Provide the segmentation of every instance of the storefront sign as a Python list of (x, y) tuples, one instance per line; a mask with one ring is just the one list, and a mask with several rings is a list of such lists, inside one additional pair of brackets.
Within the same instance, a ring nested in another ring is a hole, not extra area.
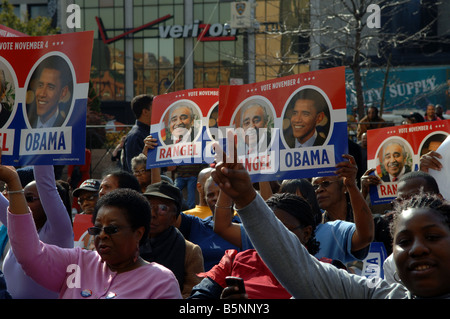
[(211, 24), (206, 24), (200, 23), (200, 20), (195, 20), (194, 23), (195, 24), (187, 25), (159, 26), (159, 34), (161, 38), (181, 38), (196, 37), (200, 41), (232, 41), (236, 40), (237, 29), (232, 29), (229, 25), (217, 23)]
[[(233, 29), (229, 25), (217, 23), (211, 24), (204, 24), (199, 20), (195, 20), (193, 24), (159, 26), (159, 38), (181, 38), (196, 37), (200, 42), (211, 41), (232, 41), (236, 40), (237, 29)], [(137, 32), (150, 28), (173, 17), (174, 16), (169, 14), (154, 20), (143, 25), (127, 31), (112, 38), (108, 38), (101, 18), (96, 17), (96, 21), (99, 29), (100, 35), (104, 43), (107, 44), (117, 41)]]

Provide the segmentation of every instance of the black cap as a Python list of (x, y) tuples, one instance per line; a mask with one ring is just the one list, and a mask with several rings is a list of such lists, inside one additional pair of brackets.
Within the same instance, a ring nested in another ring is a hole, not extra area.
[(416, 112), (412, 113), (406, 115), (402, 115), (402, 117), (407, 118), (411, 118), (415, 119), (416, 123), (425, 122), (425, 120), (422, 115)]
[(146, 196), (152, 196), (164, 198), (174, 201), (177, 208), (177, 213), (181, 213), (181, 207), (183, 198), (180, 189), (166, 181), (162, 180), (164, 181), (148, 185), (144, 194)]
[(81, 184), (79, 188), (75, 189), (72, 194), (75, 197), (79, 197), (79, 193), (83, 190), (94, 192), (98, 192), (100, 188), (100, 181), (95, 179), (87, 179)]

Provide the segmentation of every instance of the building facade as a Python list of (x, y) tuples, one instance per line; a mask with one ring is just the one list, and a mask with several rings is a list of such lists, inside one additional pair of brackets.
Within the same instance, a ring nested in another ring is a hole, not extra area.
[[(354, 51), (347, 43), (346, 49), (336, 40), (343, 40), (339, 31), (354, 30), (352, 24), (343, 24), (339, 17), (345, 10), (338, 0), (256, 0), (242, 1), (251, 11), (251, 27), (232, 28), (232, 7), (237, 3), (226, 0), (17, 0), (9, 0), (15, 6), (17, 14), (23, 16), (46, 15), (52, 17), (62, 32), (94, 30), (91, 80), (103, 104), (114, 103), (119, 106), (130, 101), (133, 96), (144, 93), (156, 95), (183, 89), (217, 87), (221, 85), (251, 83), (302, 72), (339, 65), (350, 65)], [(430, 28), (426, 29), (428, 41), (414, 47), (403, 45), (393, 47), (390, 61), (392, 66), (413, 66), (448, 65), (450, 54), (450, 25), (447, 17), (450, 10), (450, 2), (435, 2), (426, 0), (404, 3), (392, 7), (390, 15), (385, 11), (381, 12), (382, 29), (369, 29), (363, 38), (383, 32), (395, 34), (401, 32), (408, 36), (418, 34), (431, 21)], [(371, 41), (361, 51), (368, 62), (365, 68), (382, 67), (386, 66), (386, 57), (380, 54), (383, 43)], [(79, 8), (80, 27), (69, 29), (65, 21), (69, 14), (66, 9), (71, 4), (76, 4)], [(414, 23), (406, 23), (411, 16), (415, 18)], [(330, 14), (332, 8), (335, 12)]]
[[(143, 0), (126, 1), (110, 0), (78, 0), (72, 2), (80, 7), (81, 28), (72, 31), (94, 30), (94, 46), (92, 60), (91, 80), (102, 101), (130, 101), (134, 95), (146, 93), (155, 95), (184, 89), (216, 87), (234, 83), (246, 83), (264, 80), (275, 77), (305, 71), (304, 66), (296, 65), (295, 54), (287, 44), (286, 36), (274, 31), (278, 30), (280, 25), (280, 17), (283, 11), (288, 11), (286, 4), (298, 7), (307, 7), (303, 1), (256, 1), (253, 11), (256, 27), (251, 29), (236, 29), (230, 27), (230, 10), (232, 3), (228, 1), (170, 0), (149, 1)], [(289, 23), (298, 24), (301, 19), (306, 24), (308, 12), (304, 10), (304, 15)], [(286, 51), (280, 56), (283, 46), (287, 47)], [(292, 59), (287, 68), (286, 59)]]

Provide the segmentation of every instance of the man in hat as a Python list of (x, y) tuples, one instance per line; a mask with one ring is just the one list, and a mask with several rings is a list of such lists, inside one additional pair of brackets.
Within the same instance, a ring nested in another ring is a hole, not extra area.
[(95, 179), (87, 179), (81, 184), (79, 188), (75, 189), (72, 194), (74, 197), (78, 198), (78, 203), (81, 208), (81, 214), (87, 214), (91, 215), (93, 212), (99, 196), (100, 181)]
[(402, 115), (402, 117), (406, 119), (402, 124), (413, 124), (423, 122), (425, 122), (424, 117), (420, 114), (416, 112), (408, 114), (405, 115)]
[[(186, 239), (200, 246), (203, 254), (205, 271), (209, 271), (214, 266), (219, 263), (224, 254), (227, 249), (234, 249), (241, 252), (241, 249), (226, 240), (214, 231), (214, 215), (217, 201), (219, 197), (220, 189), (211, 176), (206, 179), (204, 186), (205, 201), (212, 213), (212, 215), (202, 219), (196, 216), (183, 213), (179, 216), (175, 225), (179, 229)], [(233, 216), (232, 222), (236, 223), (240, 223), (240, 220), (238, 216)], [(233, 213), (231, 205), (229, 209), (231, 215)], [(246, 250), (249, 247), (244, 246)]]
[(140, 247), (140, 256), (145, 260), (152, 262), (156, 262), (170, 269), (175, 275), (179, 283), (184, 298), (189, 296), (193, 287), (201, 281), (196, 274), (204, 271), (202, 251), (200, 247), (185, 239), (178, 229), (174, 225), (181, 212), (182, 198), (182, 193), (178, 188), (166, 181), (150, 184), (143, 195), (149, 200), (151, 208), (151, 222), (149, 236), (145, 244)]

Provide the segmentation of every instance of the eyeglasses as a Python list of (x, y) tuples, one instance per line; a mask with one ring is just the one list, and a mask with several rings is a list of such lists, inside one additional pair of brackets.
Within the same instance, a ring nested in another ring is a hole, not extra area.
[(133, 172), (134, 175), (139, 176), (143, 174), (148, 170), (145, 169), (142, 169), (134, 171)]
[(328, 188), (331, 184), (332, 183), (340, 181), (341, 180), (337, 180), (331, 181), (326, 180), (320, 183), (314, 184), (313, 183), (313, 187), (316, 192), (318, 190), (321, 185), (322, 187), (323, 188)]
[(164, 204), (154, 204), (152, 205), (151, 206), (151, 210), (159, 215), (166, 215), (169, 211), (169, 206), (168, 206)]
[(98, 194), (94, 194), (94, 195), (83, 197), (79, 197), (78, 201), (78, 205), (79, 203), (80, 205), (84, 203), (84, 201), (91, 201), (95, 200), (98, 196)]
[(96, 236), (100, 234), (102, 230), (103, 230), (105, 234), (110, 235), (117, 233), (120, 229), (120, 228), (124, 228), (125, 226), (120, 227), (112, 225), (109, 226), (101, 227), (94, 226), (89, 228), (88, 229), (88, 233), (91, 235)]
[(35, 201), (41, 199), (38, 197), (36, 197), (32, 195), (26, 195), (25, 198), (28, 203), (31, 203)]

